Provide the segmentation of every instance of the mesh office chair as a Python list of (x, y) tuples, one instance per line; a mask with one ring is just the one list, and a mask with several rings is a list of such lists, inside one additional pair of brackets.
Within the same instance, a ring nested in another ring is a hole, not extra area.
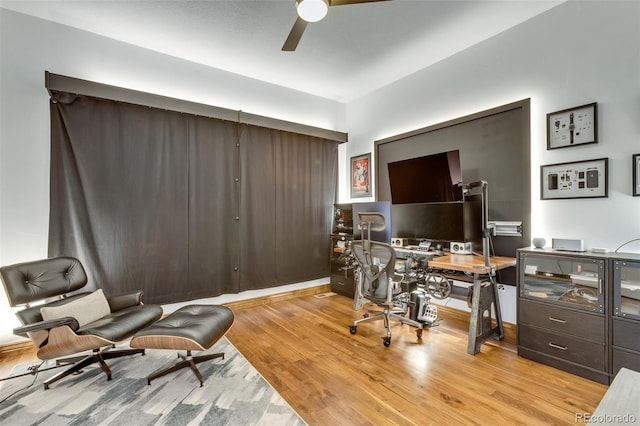
[(362, 319), (355, 320), (350, 327), (351, 334), (356, 334), (358, 324), (365, 322), (383, 319), (385, 324), (386, 334), (382, 339), (385, 346), (389, 346), (391, 342), (391, 319), (397, 320), (402, 323), (417, 327), (417, 337), (421, 338), (424, 323), (405, 318), (408, 310), (407, 297), (407, 289), (403, 289), (403, 284), (401, 280), (394, 281), (396, 257), (394, 249), (388, 244), (371, 240), (371, 231), (383, 231), (387, 225), (383, 214), (376, 212), (363, 212), (358, 214), (362, 232), (361, 240), (352, 242), (351, 249), (358, 266), (356, 273), (356, 298), (364, 298), (382, 308), (382, 312), (376, 311), (372, 316), (372, 311), (367, 311)]

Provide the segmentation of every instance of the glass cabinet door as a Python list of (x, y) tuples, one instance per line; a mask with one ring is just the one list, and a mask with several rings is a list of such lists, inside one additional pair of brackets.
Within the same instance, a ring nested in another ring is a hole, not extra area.
[(353, 270), (355, 267), (353, 258), (349, 253), (350, 245), (353, 239), (353, 235), (343, 234), (331, 234), (331, 252), (330, 256), (331, 270), (331, 274), (343, 274), (345, 278), (353, 278)]
[(604, 291), (605, 261), (599, 259), (562, 256), (549, 256), (526, 253), (520, 253), (519, 289), (521, 297), (542, 301), (567, 305), (577, 308), (597, 312), (604, 312)]
[(620, 261), (615, 261), (613, 274), (614, 310), (614, 315), (626, 318), (640, 319), (640, 262)]

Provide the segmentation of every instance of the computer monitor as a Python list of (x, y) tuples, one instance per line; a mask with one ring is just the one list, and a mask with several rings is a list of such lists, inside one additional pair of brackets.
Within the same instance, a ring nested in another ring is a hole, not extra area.
[(464, 224), (464, 202), (451, 202), (449, 203), (427, 203), (391, 204), (391, 233), (394, 238), (406, 238), (418, 240), (427, 240), (447, 242), (464, 242), (465, 235)]
[(474, 251), (481, 252), (482, 250), (483, 228), (483, 219), (482, 214), (483, 210), (481, 194), (466, 195), (465, 197), (463, 213), (464, 242), (469, 242), (474, 243)]
[(378, 212), (384, 215), (386, 222), (386, 229), (382, 231), (371, 231), (371, 240), (388, 243), (391, 241), (391, 203), (388, 201), (380, 201), (378, 202), (370, 202), (354, 203), (352, 204), (353, 220), (353, 233), (355, 239), (361, 239), (361, 231), (359, 228), (359, 223), (358, 212)]

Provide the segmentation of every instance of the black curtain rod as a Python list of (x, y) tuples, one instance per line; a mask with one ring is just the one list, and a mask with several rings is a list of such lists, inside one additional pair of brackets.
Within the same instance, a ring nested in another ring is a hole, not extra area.
[(113, 86), (52, 73), (45, 71), (45, 87), (50, 95), (55, 91), (75, 94), (141, 105), (190, 114), (259, 126), (333, 140), (340, 143), (348, 142), (348, 134), (346, 133), (263, 116), (194, 102)]

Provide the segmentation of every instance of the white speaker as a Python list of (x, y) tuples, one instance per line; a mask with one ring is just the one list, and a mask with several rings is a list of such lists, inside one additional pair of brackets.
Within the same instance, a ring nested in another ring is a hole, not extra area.
[(451, 242), (450, 245), (450, 253), (453, 254), (471, 254), (473, 253), (472, 248), (472, 243), (455, 242)]
[(391, 246), (396, 247), (403, 247), (407, 245), (408, 245), (408, 239), (404, 238), (399, 238), (395, 237), (397, 238), (391, 238)]
[(564, 239), (552, 238), (552, 249), (557, 250), (573, 251), (578, 252), (582, 252), (586, 251), (584, 240), (580, 239)]
[(546, 243), (546, 239), (541, 237), (535, 237), (537, 238), (533, 238), (532, 242), (534, 247), (537, 248), (544, 248), (544, 247)]

